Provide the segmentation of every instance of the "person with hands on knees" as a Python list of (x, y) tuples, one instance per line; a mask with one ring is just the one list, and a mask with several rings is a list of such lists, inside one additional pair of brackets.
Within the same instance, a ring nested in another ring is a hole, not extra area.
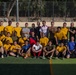
[(34, 57), (35, 58), (39, 58), (41, 54), (42, 50), (42, 46), (39, 42), (38, 40), (35, 45), (34, 43), (33, 47), (32, 45), (32, 50)]
[(49, 41), (47, 47), (46, 45), (43, 49), (43, 59), (45, 59), (45, 55), (47, 57), (49, 57), (49, 59), (52, 59), (53, 56), (55, 51), (55, 47), (56, 46), (52, 45), (52, 41)]
[(25, 59), (31, 56), (30, 49), (31, 51), (31, 47), (28, 40), (25, 40), (25, 43), (23, 47), (22, 45), (21, 56)]

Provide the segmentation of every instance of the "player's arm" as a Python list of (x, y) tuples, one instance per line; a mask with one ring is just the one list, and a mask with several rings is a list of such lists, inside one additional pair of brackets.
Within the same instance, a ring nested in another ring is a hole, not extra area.
[(44, 47), (43, 50), (46, 54), (48, 51), (46, 49), (48, 48)]
[(69, 33), (70, 32), (73, 34), (75, 34), (76, 31), (74, 29), (73, 31), (69, 29)]
[(53, 49), (48, 52), (50, 53), (55, 51), (55, 47), (53, 47)]
[(56, 35), (56, 33), (54, 37), (55, 37), (56, 44), (58, 45), (58, 40)]
[(68, 52), (71, 54), (70, 49), (69, 51), (69, 46), (66, 46)]
[(32, 51), (35, 52), (37, 52), (33, 44), (32, 49)]

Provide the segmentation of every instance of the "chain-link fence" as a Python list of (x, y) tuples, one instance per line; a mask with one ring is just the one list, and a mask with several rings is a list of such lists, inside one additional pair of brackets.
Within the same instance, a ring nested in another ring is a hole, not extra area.
[[(60, 1), (56, 2), (57, 1), (48, 1), (36, 0), (34, 1), (28, 0), (24, 2), (19, 2), (19, 20), (22, 21), (31, 21), (44, 20), (49, 21), (53, 20), (58, 21), (76, 21), (76, 2), (70, 1), (66, 2), (68, 1), (62, 1), (64, 2)], [(11, 3), (7, 2), (4, 2), (0, 3), (0, 16), (3, 17), (10, 17), (13, 21), (17, 20), (15, 19), (16, 17), (16, 3), (14, 4), (10, 2)], [(13, 6), (11, 9), (12, 4)], [(11, 12), (8, 12), (9, 11)]]

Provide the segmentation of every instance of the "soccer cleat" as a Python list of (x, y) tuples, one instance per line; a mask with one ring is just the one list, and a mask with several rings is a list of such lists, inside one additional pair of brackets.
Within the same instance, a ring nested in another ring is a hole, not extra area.
[(52, 59), (52, 57), (51, 57), (48, 59)]
[(59, 59), (57, 56), (56, 59)]
[(42, 58), (42, 59), (46, 59), (44, 55)]
[(19, 57), (19, 55), (18, 55), (15, 57)]

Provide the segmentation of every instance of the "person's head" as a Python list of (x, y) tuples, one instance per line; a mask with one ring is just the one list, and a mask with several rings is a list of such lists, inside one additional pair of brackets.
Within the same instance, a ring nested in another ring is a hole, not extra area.
[(36, 45), (38, 46), (40, 43), (39, 39), (38, 41), (37, 39)]
[(4, 25), (3, 24), (3, 21), (0, 21), (0, 26)]
[(74, 23), (73, 22), (69, 24), (71, 25), (69, 26), (74, 27)]
[(46, 21), (44, 20), (43, 19), (42, 23), (45, 27), (46, 24)]
[(11, 19), (9, 22), (8, 20), (8, 24), (10, 27), (12, 23)]
[(48, 44), (49, 46), (52, 45), (52, 41), (49, 41)]
[(35, 36), (35, 32), (32, 31), (31, 34), (31, 36)]
[(27, 28), (28, 27), (28, 23), (25, 23), (25, 27)]
[(17, 45), (17, 41), (14, 41), (13, 44), (16, 45)]
[(46, 34), (42, 33), (42, 38), (46, 36), (44, 35)]
[(32, 28), (35, 28), (35, 24), (33, 22), (32, 24)]
[(6, 44), (10, 44), (10, 41), (8, 40), (7, 39)]
[(28, 45), (29, 43), (29, 41), (27, 40), (25, 40), (25, 45)]
[(64, 44), (62, 41), (60, 44), (61, 47), (65, 45)]
[(66, 27), (67, 23), (65, 21), (63, 24), (64, 29)]
[(7, 32), (7, 36), (10, 37), (11, 36), (10, 32)]
[(17, 21), (16, 26), (17, 27), (19, 27), (19, 23)]
[(52, 21), (51, 24), (51, 26), (54, 26), (54, 21)]
[(38, 20), (37, 22), (37, 26), (40, 26), (40, 22)]
[(61, 28), (62, 27), (57, 27), (57, 31), (60, 32)]
[(71, 40), (72, 41), (74, 41), (74, 37), (72, 35)]

